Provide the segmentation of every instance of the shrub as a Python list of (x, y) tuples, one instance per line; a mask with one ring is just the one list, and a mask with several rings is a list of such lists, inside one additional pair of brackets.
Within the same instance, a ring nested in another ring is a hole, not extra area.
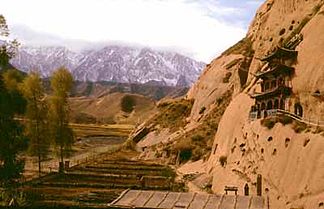
[(191, 158), (192, 161), (196, 161), (201, 159), (204, 154), (204, 151), (199, 147), (197, 147), (197, 148), (193, 150)]
[(181, 162), (185, 162), (189, 160), (190, 160), (190, 159), (192, 155), (192, 150), (190, 149), (184, 149), (186, 150), (181, 150), (179, 155), (180, 161)]
[(261, 125), (268, 128), (268, 129), (272, 129), (274, 126), (276, 122), (277, 121), (271, 118), (267, 118), (262, 120), (261, 121)]
[(136, 144), (133, 140), (129, 139), (125, 141), (123, 145), (123, 148), (126, 150), (135, 150), (135, 148)]
[(191, 137), (191, 138), (193, 142), (198, 142), (203, 140), (204, 138), (204, 137), (198, 134)]
[(293, 121), (293, 119), (285, 115), (284, 116), (280, 116), (278, 119), (280, 123), (284, 125), (291, 124)]
[(203, 108), (202, 106), (199, 112), (199, 114), (205, 113), (204, 112), (206, 109), (207, 108), (203, 106)]
[(224, 78), (223, 79), (223, 83), (228, 83), (230, 78), (231, 78), (232, 74), (231, 72), (227, 72)]
[(166, 168), (162, 170), (161, 175), (165, 177), (171, 177), (173, 180), (176, 176), (176, 174), (171, 168), (167, 167)]
[(174, 101), (167, 103), (161, 103), (159, 107), (159, 113), (151, 120), (147, 121), (147, 125), (151, 123), (155, 123), (155, 125), (159, 125), (163, 128), (170, 128), (170, 131), (175, 131), (182, 127), (184, 127), (187, 123), (185, 119), (190, 115), (192, 106), (193, 104), (193, 100), (189, 100), (181, 99), (183, 100)]
[(133, 96), (129, 95), (126, 95), (122, 98), (121, 103), (121, 107), (122, 111), (130, 113), (131, 112), (134, 110), (134, 106), (136, 105), (136, 102)]
[(241, 54), (248, 57), (252, 57), (254, 55), (254, 51), (252, 47), (252, 41), (250, 37), (246, 37), (225, 51), (222, 55), (239, 54)]
[(179, 141), (174, 145), (174, 149), (180, 151), (187, 150), (191, 150), (192, 148), (192, 144), (190, 140), (186, 139), (183, 139)]
[(220, 156), (219, 159), (219, 161), (222, 167), (225, 167), (227, 163), (227, 156)]
[(307, 129), (307, 124), (301, 122), (295, 121), (293, 123), (293, 128), (296, 133), (300, 133)]
[(220, 97), (216, 99), (216, 104), (219, 105), (223, 102), (223, 97)]

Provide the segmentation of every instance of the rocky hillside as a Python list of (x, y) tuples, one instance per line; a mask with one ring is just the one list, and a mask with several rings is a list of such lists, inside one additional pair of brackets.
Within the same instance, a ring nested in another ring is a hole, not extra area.
[(76, 80), (83, 81), (110, 81), (128, 83), (146, 83), (155, 82), (160, 85), (177, 86), (189, 86), (196, 81), (198, 76), (205, 65), (204, 63), (196, 61), (188, 57), (172, 52), (162, 52), (146, 48), (139, 48), (113, 45), (97, 50), (87, 50), (80, 52), (74, 52), (64, 47), (22, 47), (16, 57), (11, 61), (14, 66), (26, 72), (33, 70), (39, 70), (44, 77), (48, 77), (53, 70), (63, 65), (71, 70)]
[[(269, 199), (270, 208), (305, 209), (324, 208), (324, 202), (324, 121), (324, 61), (324, 35), (324, 1), (318, 0), (267, 0), (259, 9), (245, 38), (227, 50), (220, 56), (207, 65), (197, 81), (189, 91), (185, 101), (180, 102), (190, 109), (177, 118), (180, 124), (179, 128), (163, 125), (174, 119), (167, 116), (171, 113), (178, 112), (175, 108), (179, 101), (169, 102), (165, 108), (161, 108), (155, 119), (164, 123), (145, 123), (132, 136), (132, 140), (138, 141), (138, 147), (143, 150), (142, 158), (154, 158), (170, 163), (176, 163), (182, 165), (179, 170), (198, 178), (191, 181), (203, 189), (210, 189), (216, 193), (224, 193), (224, 186), (237, 186), (239, 194), (243, 194), (243, 188), (245, 184), (249, 185), (250, 194), (256, 194), (256, 180), (258, 175), (262, 175), (262, 183), (261, 194)], [(262, 119), (250, 120), (249, 116), (251, 108), (255, 103), (254, 95), (260, 95), (262, 79), (256, 79), (270, 67), (265, 58), (271, 59), (272, 54), (279, 47), (287, 49), (277, 56), (280, 63), (285, 54), (294, 54), (294, 58), (284, 62), (292, 72), (289, 79), (285, 80), (289, 95), (284, 102), (283, 109), (290, 114)], [(189, 162), (204, 159), (195, 163)]]

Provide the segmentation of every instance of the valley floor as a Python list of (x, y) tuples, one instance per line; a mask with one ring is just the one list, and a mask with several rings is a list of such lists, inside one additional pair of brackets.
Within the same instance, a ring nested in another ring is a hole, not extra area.
[(37, 161), (29, 157), (26, 158), (25, 173), (25, 182), (21, 188), (28, 197), (28, 204), (34, 207), (74, 206), (79, 207), (90, 207), (94, 208), (107, 206), (107, 204), (115, 199), (125, 190), (130, 188), (135, 189), (165, 190), (170, 191), (177, 191), (182, 189), (181, 185), (174, 183), (176, 174), (170, 167), (157, 164), (151, 161), (142, 161), (134, 160), (138, 155), (137, 151), (127, 150), (123, 150), (122, 145), (126, 139), (125, 135), (131, 131), (131, 126), (111, 126), (107, 127), (101, 126), (72, 124), (77, 136), (77, 140), (73, 147), (74, 152), (72, 156), (66, 160), (70, 162), (69, 168), (63, 173), (58, 173), (58, 160), (54, 157), (42, 163), (42, 177), (38, 178), (37, 165)]

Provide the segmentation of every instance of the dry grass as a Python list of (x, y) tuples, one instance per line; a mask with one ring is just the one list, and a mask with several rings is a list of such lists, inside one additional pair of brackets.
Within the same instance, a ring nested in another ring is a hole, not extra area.
[[(88, 124), (121, 124), (119, 123), (128, 124), (135, 124), (143, 121), (155, 112), (155, 103), (152, 99), (139, 95), (133, 94), (117, 93), (113, 93), (105, 96), (93, 98), (78, 97), (70, 98), (71, 114), (71, 118), (73, 122), (77, 123)], [(122, 107), (122, 102), (125, 97), (132, 98), (133, 104), (131, 111), (125, 112)]]
[(239, 54), (241, 54), (248, 57), (252, 57), (254, 55), (254, 51), (252, 47), (252, 42), (250, 38), (248, 37), (246, 37), (225, 51), (222, 55)]
[(76, 136), (76, 137), (80, 137), (99, 136), (110, 136), (123, 137), (127, 137), (133, 129), (135, 127), (132, 125), (121, 124), (107, 125), (101, 125), (81, 124), (76, 124), (72, 123), (70, 125), (74, 131)]
[(214, 138), (218, 128), (218, 124), (226, 108), (229, 104), (231, 100), (232, 92), (231, 90), (226, 92), (223, 96), (218, 98), (215, 102), (214, 108), (205, 114), (206, 114), (201, 120), (200, 125), (196, 128), (187, 133), (177, 140), (177, 143), (171, 146), (164, 148), (170, 151), (174, 154), (178, 154), (174, 150), (183, 152), (184, 158), (190, 155), (190, 159), (182, 159), (185, 160), (191, 160), (195, 161), (201, 159), (207, 159), (210, 155)]
[(161, 103), (158, 105), (159, 113), (155, 115), (152, 119), (146, 122), (147, 125), (154, 124), (154, 127), (158, 125), (162, 128), (168, 128), (173, 132), (174, 132), (185, 126), (187, 123), (185, 120), (190, 114), (193, 103), (193, 100), (188, 100), (182, 99), (180, 100), (174, 100)]

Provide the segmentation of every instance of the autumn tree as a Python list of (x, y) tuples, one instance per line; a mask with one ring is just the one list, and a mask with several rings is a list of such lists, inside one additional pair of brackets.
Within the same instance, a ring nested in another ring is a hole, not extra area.
[(18, 84), (23, 80), (22, 74), (16, 70), (13, 69), (9, 70), (8, 67), (10, 66), (9, 61), (14, 55), (16, 45), (12, 44), (12, 42), (4, 41), (9, 34), (9, 31), (4, 17), (0, 14), (0, 184), (5, 187), (12, 187), (14, 184), (21, 175), (24, 167), (24, 162), (17, 157), (20, 152), (23, 151), (26, 146), (26, 139), (23, 133), (23, 126), (14, 118), (24, 113), (26, 103), (22, 96), (18, 90)]
[(41, 161), (47, 156), (49, 149), (48, 109), (47, 102), (45, 98), (45, 93), (40, 75), (36, 72), (31, 72), (28, 76), (23, 82), (20, 89), (24, 96), (27, 101), (26, 119), (27, 119), (26, 125), (27, 129), (27, 135), (30, 140), (29, 145), (29, 153), (33, 156), (37, 156), (38, 160), (38, 167), (39, 177), (41, 174)]
[[(50, 121), (52, 131), (52, 135), (60, 158), (60, 166), (63, 166), (64, 157), (70, 154), (72, 143), (73, 145), (73, 132), (69, 125), (69, 113), (70, 111), (68, 103), (69, 92), (71, 91), (73, 83), (73, 79), (71, 74), (66, 68), (62, 67), (53, 73), (51, 80), (51, 88), (53, 92), (50, 101), (50, 111), (51, 117)], [(60, 167), (61, 171), (64, 167)]]

